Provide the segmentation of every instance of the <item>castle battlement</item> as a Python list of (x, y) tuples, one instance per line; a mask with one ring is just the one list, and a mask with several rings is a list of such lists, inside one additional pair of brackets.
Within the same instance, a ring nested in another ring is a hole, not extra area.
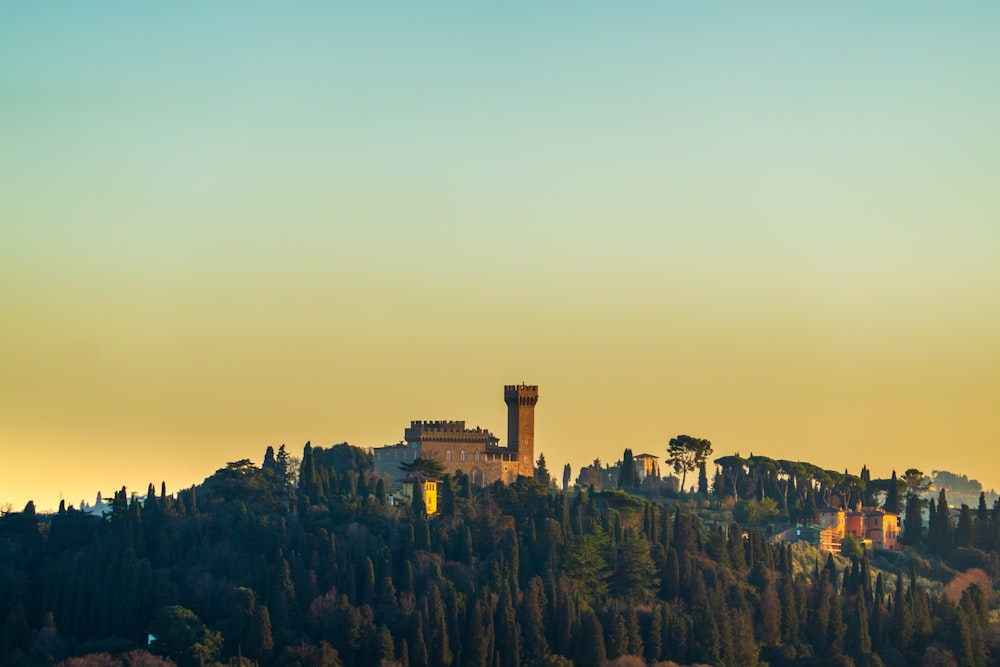
[[(457, 432), (472, 431), (472, 429), (465, 429), (465, 420), (412, 420), (410, 429), (418, 429), (424, 432)], [(476, 433), (480, 430), (477, 426)]]
[(388, 481), (398, 478), (400, 465), (418, 458), (431, 458), (442, 462), (448, 472), (461, 471), (468, 474), (474, 485), (481, 486), (498, 481), (513, 483), (519, 475), (531, 476), (534, 469), (534, 408), (538, 398), (538, 386), (523, 384), (504, 386), (504, 399), (508, 409), (508, 437), (505, 445), (488, 430), (480, 427), (467, 428), (465, 420), (412, 420), (404, 432), (405, 443), (373, 448), (376, 473)]
[(509, 406), (517, 405), (527, 407), (534, 407), (538, 400), (538, 385), (530, 385), (522, 384), (520, 385), (505, 385), (504, 396), (505, 403)]

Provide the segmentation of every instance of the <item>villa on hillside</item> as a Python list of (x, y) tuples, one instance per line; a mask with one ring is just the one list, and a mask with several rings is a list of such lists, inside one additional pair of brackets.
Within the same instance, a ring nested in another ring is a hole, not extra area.
[(818, 542), (816, 546), (835, 554), (840, 554), (842, 540), (848, 535), (859, 541), (866, 549), (895, 550), (899, 549), (898, 537), (900, 532), (899, 515), (874, 506), (857, 506), (852, 510), (846, 511), (842, 508), (824, 507), (819, 511), (820, 521), (816, 531), (811, 533)]
[(640, 483), (648, 477), (659, 478), (660, 476), (658, 461), (660, 457), (646, 453), (634, 455), (633, 460)]

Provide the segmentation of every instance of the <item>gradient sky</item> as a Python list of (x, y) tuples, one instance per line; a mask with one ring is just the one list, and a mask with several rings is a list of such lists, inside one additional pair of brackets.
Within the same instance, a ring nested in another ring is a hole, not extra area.
[(1000, 489), (1000, 42), (1000, 5), (993, 3), (473, 3), (24, 2), (0, 4), (0, 501), (47, 507), (165, 480), (170, 492), (200, 481), (227, 461), (248, 457), (259, 463), (267, 445), (348, 442), (367, 447), (399, 441), (410, 419), (463, 419), (505, 438), (504, 383), (539, 383), (536, 442), (552, 469), (618, 459), (625, 447), (664, 456), (668, 438), (683, 432), (712, 440), (717, 455), (752, 452), (885, 476), (909, 467), (953, 470)]

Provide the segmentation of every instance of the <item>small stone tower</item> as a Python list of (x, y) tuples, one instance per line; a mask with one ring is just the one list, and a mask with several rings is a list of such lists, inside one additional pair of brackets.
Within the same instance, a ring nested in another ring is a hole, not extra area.
[(538, 399), (538, 385), (527, 385), (522, 383), (521, 385), (505, 385), (504, 399), (508, 409), (508, 438), (507, 445), (510, 450), (517, 453), (518, 469), (518, 474), (525, 476), (532, 476), (534, 471), (534, 409)]

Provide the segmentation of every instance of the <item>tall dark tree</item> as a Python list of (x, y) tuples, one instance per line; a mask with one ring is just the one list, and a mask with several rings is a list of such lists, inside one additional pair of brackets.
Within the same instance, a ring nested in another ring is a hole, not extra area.
[(461, 667), (487, 667), (488, 646), (483, 621), (482, 603), (478, 600), (474, 599), (468, 603), (469, 609), (466, 619), (466, 627), (463, 641), (462, 660)]
[(900, 541), (908, 545), (915, 546), (921, 543), (924, 529), (922, 513), (923, 501), (916, 493), (908, 493), (907, 498), (902, 535)]
[(887, 493), (883, 507), (885, 511), (895, 514), (900, 514), (901, 508), (901, 503), (899, 493), (900, 489), (895, 470), (893, 470), (887, 491)]
[(262, 662), (269, 657), (274, 647), (270, 617), (267, 607), (262, 605), (257, 605), (255, 609), (244, 639), (243, 649), (245, 655), (255, 661)]
[(578, 632), (573, 633), (577, 641), (574, 664), (580, 667), (604, 667), (607, 657), (604, 639), (604, 630), (593, 609), (587, 606), (581, 612), (580, 626)]
[(863, 591), (859, 588), (855, 593), (854, 613), (850, 615), (846, 639), (848, 651), (852, 656), (860, 658), (871, 653), (872, 649), (871, 638), (869, 632), (868, 612)]
[(531, 579), (523, 594), (522, 599), (517, 611), (517, 619), (520, 629), (521, 650), (520, 655), (524, 664), (531, 665), (541, 665), (548, 650), (544, 622), (544, 611), (546, 600), (541, 579), (536, 576)]
[(897, 572), (895, 591), (893, 595), (892, 621), (890, 628), (890, 637), (895, 647), (904, 653), (910, 649), (913, 639), (913, 622), (911, 608), (911, 602), (907, 599), (904, 588), (904, 580), (902, 572)]
[(946, 491), (943, 487), (939, 492), (936, 508), (929, 520), (927, 546), (931, 552), (942, 556), (948, 555), (953, 548), (954, 532), (950, 511), (946, 495)]
[(314, 503), (324, 497), (319, 473), (316, 467), (313, 449), (310, 442), (307, 442), (304, 447), (299, 476), (299, 490), (301, 495), (308, 496)]
[(699, 471), (697, 492), (702, 495), (707, 495), (709, 491), (706, 466), (706, 462), (704, 460), (699, 463), (698, 469)]
[(413, 488), (411, 506), (414, 516), (418, 518), (425, 518), (427, 515), (427, 508), (424, 491), (424, 484), (422, 479), (418, 478), (413, 480), (412, 487)]
[(632, 451), (627, 447), (624, 451), (618, 477), (618, 487), (627, 490), (633, 490), (638, 487), (639, 480)]
[(960, 512), (956, 529), (954, 535), (954, 543), (955, 547), (968, 547), (975, 546), (973, 527), (974, 521), (972, 512), (968, 505), (963, 503)]
[(563, 470), (562, 487), (564, 491), (568, 490), (571, 477), (571, 467), (569, 463), (566, 463)]
[(540, 453), (535, 466), (534, 479), (544, 486), (548, 487), (551, 481), (551, 476), (547, 468), (546, 459), (545, 461), (544, 453)]

